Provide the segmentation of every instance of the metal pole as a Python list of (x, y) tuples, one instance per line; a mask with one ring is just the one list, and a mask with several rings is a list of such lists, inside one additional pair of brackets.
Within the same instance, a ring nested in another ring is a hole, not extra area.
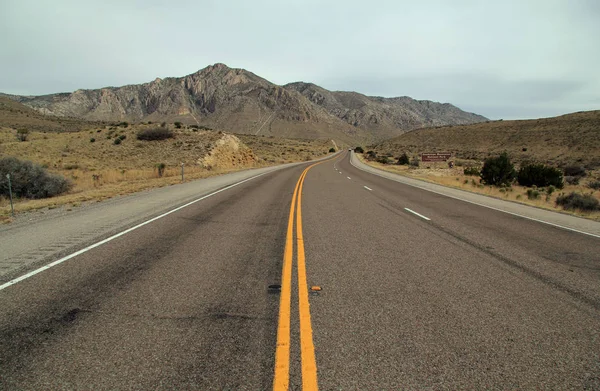
[(12, 217), (14, 217), (14, 212), (13, 201), (11, 185), (10, 174), (6, 174), (6, 176), (8, 180), (9, 196), (10, 197), (11, 213)]
[(184, 164), (182, 161), (181, 166), (181, 181), (184, 182)]

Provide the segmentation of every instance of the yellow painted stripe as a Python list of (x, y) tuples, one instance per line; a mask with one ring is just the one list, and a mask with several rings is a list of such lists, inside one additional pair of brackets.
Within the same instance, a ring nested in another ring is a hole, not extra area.
[[(308, 170), (314, 166), (332, 160), (327, 160), (314, 164), (306, 168), (302, 173), (296, 184), (291, 203), (287, 230), (283, 264), (277, 338), (277, 344), (275, 356), (275, 370), (273, 384), (273, 391), (289, 391), (290, 320), (291, 312), (291, 283), (293, 256), (293, 226), (295, 207), (298, 199), (298, 222), (300, 229), (298, 233), (298, 257), (299, 261), (298, 268), (300, 282), (300, 267), (302, 270), (304, 283), (299, 283), (301, 343), (302, 375), (303, 389), (310, 390), (318, 390), (316, 373), (317, 372), (312, 335), (312, 329), (308, 304), (308, 293), (306, 279), (306, 271), (304, 249), (302, 236), (300, 203), (301, 193), (301, 187)], [(299, 265), (302, 258), (302, 267)], [(308, 317), (302, 316), (308, 313)]]
[(297, 266), (298, 282), (300, 334), (301, 352), (302, 386), (303, 391), (318, 391), (317, 369), (314, 345), (311, 319), (308, 295), (308, 287), (306, 271), (305, 251), (303, 239), (302, 218), (301, 202), (302, 198), (302, 190), (306, 174), (313, 165), (309, 167), (301, 178), (300, 188), (298, 194), (297, 217), (297, 225), (296, 229), (297, 239)]
[(293, 254), (293, 232), (294, 210), (300, 182), (300, 179), (296, 185), (293, 195), (290, 209), (284, 254), (281, 285), (280, 302), (277, 337), (277, 344), (275, 358), (275, 370), (273, 384), (273, 391), (288, 391), (289, 385), (289, 361), (290, 339), (291, 292), (291, 285)]

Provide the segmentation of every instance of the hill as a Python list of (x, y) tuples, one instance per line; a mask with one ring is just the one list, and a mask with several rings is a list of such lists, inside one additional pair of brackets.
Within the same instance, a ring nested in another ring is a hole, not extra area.
[(184, 77), (158, 78), (151, 82), (141, 84), (38, 96), (5, 96), (24, 104), (40, 113), (66, 118), (71, 117), (96, 121), (128, 121), (132, 122), (153, 121), (179, 122), (207, 126), (245, 134), (274, 135), (280, 137), (322, 138), (335, 139), (349, 143), (374, 141), (397, 135), (417, 127), (447, 124), (463, 124), (484, 121), (484, 117), (465, 112), (451, 105), (425, 101), (417, 101), (407, 97), (395, 98), (368, 97), (354, 92), (331, 92), (313, 84), (295, 83), (279, 86), (244, 69), (232, 69), (223, 64), (216, 64)]
[(370, 148), (381, 154), (391, 154), (396, 157), (405, 152), (413, 156), (423, 152), (450, 151), (458, 158), (478, 160), (507, 151), (514, 161), (535, 161), (562, 167), (573, 164), (583, 165), (590, 169), (600, 168), (600, 111), (589, 111), (569, 114), (557, 117), (529, 120), (507, 121), (497, 121), (467, 125), (421, 129), (408, 132), (400, 136), (374, 145)]

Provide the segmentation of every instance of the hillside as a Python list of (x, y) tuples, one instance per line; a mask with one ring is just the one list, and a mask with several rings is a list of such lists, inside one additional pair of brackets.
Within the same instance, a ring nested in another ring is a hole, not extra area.
[(600, 168), (600, 110), (568, 114), (563, 116), (533, 120), (505, 121), (498, 121), (460, 126), (450, 126), (415, 130), (372, 146), (371, 148), (382, 155), (387, 153), (398, 156), (404, 152), (414, 155), (424, 152), (451, 151), (457, 158), (480, 160), (490, 155), (496, 155), (506, 150), (515, 161), (536, 161), (561, 166), (576, 164), (583, 165), (590, 169)]
[(321, 138), (336, 139), (349, 143), (379, 140), (422, 126), (447, 124), (462, 124), (484, 121), (484, 117), (464, 112), (451, 105), (425, 101), (417, 101), (407, 97), (397, 98), (381, 98), (369, 97), (353, 92), (330, 92), (313, 84), (293, 83), (283, 86), (276, 85), (244, 69), (232, 69), (223, 64), (216, 64), (184, 77), (158, 78), (151, 82), (138, 85), (87, 90), (41, 96), (7, 96), (41, 113), (61, 117), (72, 117), (97, 121), (165, 121), (208, 126), (213, 128), (228, 129), (236, 133), (270, 135), (281, 137)]

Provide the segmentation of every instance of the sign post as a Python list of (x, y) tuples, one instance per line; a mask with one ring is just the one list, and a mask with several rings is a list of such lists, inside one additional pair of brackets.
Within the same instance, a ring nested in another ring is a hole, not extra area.
[(184, 182), (184, 164), (182, 161), (181, 166), (181, 181)]
[(11, 214), (13, 218), (14, 216), (14, 210), (13, 203), (12, 190), (11, 185), (10, 174), (6, 174), (6, 178), (8, 179), (8, 184), (10, 201), (11, 209)]

